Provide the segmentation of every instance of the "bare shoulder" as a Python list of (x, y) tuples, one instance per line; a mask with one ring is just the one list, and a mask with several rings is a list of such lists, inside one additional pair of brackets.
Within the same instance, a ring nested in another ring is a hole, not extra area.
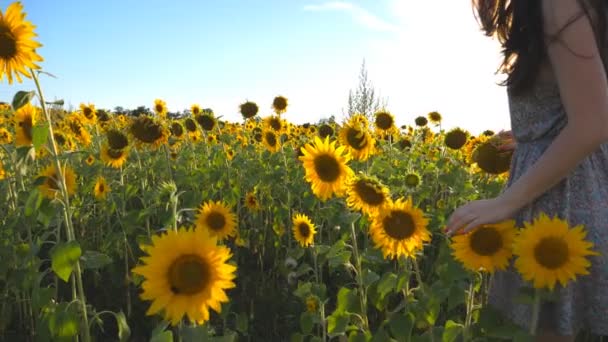
[(593, 56), (597, 51), (597, 44), (590, 17), (595, 14), (584, 8), (580, 0), (542, 0), (543, 20), (545, 35), (547, 39), (549, 47), (555, 43), (577, 54), (585, 56)]

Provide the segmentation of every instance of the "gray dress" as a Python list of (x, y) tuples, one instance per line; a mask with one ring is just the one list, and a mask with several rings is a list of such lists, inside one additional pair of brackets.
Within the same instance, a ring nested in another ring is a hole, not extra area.
[[(577, 281), (564, 288), (556, 286), (560, 299), (556, 302), (542, 304), (540, 324), (562, 335), (572, 335), (582, 329), (597, 335), (608, 335), (608, 144), (604, 144), (591, 155), (585, 158), (569, 176), (518, 212), (515, 219), (520, 228), (524, 221), (530, 222), (542, 212), (547, 213), (550, 217), (556, 215), (574, 225), (583, 224), (588, 232), (587, 238), (595, 244), (594, 249), (602, 255), (591, 257), (590, 275), (578, 277)], [(556, 81), (551, 76), (533, 87), (524, 94), (515, 96), (509, 90), (509, 99), (511, 126), (517, 145), (512, 160), (507, 188), (519, 178), (536, 162), (567, 122), (567, 116), (561, 101)], [(509, 270), (495, 273), (490, 292), (490, 304), (496, 308), (517, 324), (527, 329), (531, 320), (531, 305), (516, 303), (514, 299), (520, 286), (529, 286), (511, 267)]]

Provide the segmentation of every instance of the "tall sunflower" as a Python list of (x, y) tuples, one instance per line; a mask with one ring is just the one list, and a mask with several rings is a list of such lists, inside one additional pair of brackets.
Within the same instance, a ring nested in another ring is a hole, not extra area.
[(155, 99), (154, 104), (154, 111), (158, 117), (163, 118), (165, 118), (167, 114), (167, 109), (166, 102), (161, 99)]
[(115, 168), (121, 168), (127, 160), (128, 154), (128, 149), (113, 149), (108, 146), (108, 144), (103, 144), (101, 151), (101, 160), (108, 166)]
[(315, 136), (313, 144), (308, 144), (301, 148), (303, 155), (298, 158), (302, 161), (305, 169), (305, 178), (311, 185), (313, 193), (323, 201), (327, 200), (335, 194), (342, 195), (345, 190), (345, 182), (354, 174), (351, 168), (346, 164), (350, 157), (345, 154), (345, 146), (335, 148), (335, 141), (330, 143), (328, 137), (323, 140)]
[(217, 123), (217, 121), (213, 113), (208, 111), (203, 111), (203, 113), (199, 115), (195, 116), (195, 119), (202, 128), (206, 131), (211, 131), (216, 127)]
[(252, 118), (256, 116), (259, 110), (258, 106), (255, 102), (247, 101), (239, 106), (240, 112), (244, 119), (248, 119)]
[(90, 124), (94, 124), (96, 121), (97, 117), (96, 112), (95, 105), (90, 103), (88, 105), (83, 103), (80, 104), (80, 109), (83, 117), (84, 117), (86, 123)]
[(288, 101), (286, 97), (280, 96), (276, 96), (273, 101), (272, 107), (276, 114), (280, 114), (285, 112), (287, 108), (288, 105)]
[(380, 111), (375, 114), (375, 120), (374, 122), (376, 129), (383, 133), (393, 132), (396, 131), (394, 116), (390, 113), (386, 111)]
[(287, 131), (287, 122), (279, 116), (277, 115), (272, 115), (263, 119), (263, 127), (267, 130), (272, 130), (279, 134)]
[(8, 144), (12, 143), (13, 139), (12, 135), (6, 128), (2, 127), (0, 127), (0, 144)]
[(346, 202), (348, 206), (355, 210), (361, 210), (362, 212), (371, 216), (377, 212), (383, 206), (388, 204), (391, 200), (388, 188), (381, 184), (377, 179), (360, 174), (354, 177), (351, 177), (347, 184), (347, 195)]
[(201, 109), (200, 105), (196, 104), (192, 104), (190, 108), (191, 112), (192, 115), (195, 116), (200, 114), (201, 113)]
[(270, 130), (265, 130), (262, 134), (262, 143), (266, 148), (270, 152), (274, 153), (278, 152), (281, 148), (280, 139), (274, 131)]
[(245, 197), (245, 206), (251, 211), (257, 211), (260, 209), (260, 205), (257, 197), (255, 193), (256, 192), (248, 192)]
[(346, 147), (347, 151), (351, 155), (353, 159), (364, 161), (368, 159), (375, 151), (375, 146), (376, 142), (369, 131), (367, 124), (367, 120), (363, 120), (359, 115), (354, 115), (342, 127), (339, 134), (339, 140), (341, 145)]
[(24, 146), (28, 146), (32, 144), (32, 129), (36, 122), (37, 112), (37, 108), (30, 103), (29, 103), (19, 108), (15, 113), (15, 143), (17, 147)]
[(299, 242), (302, 247), (307, 247), (314, 242), (314, 236), (316, 232), (315, 227), (307, 216), (303, 214), (296, 214), (292, 220), (293, 226), (292, 230), (294, 234), (295, 239)]
[(169, 133), (158, 121), (148, 116), (140, 116), (133, 120), (129, 128), (130, 133), (134, 136), (139, 144), (148, 144), (155, 148), (167, 142), (167, 140)]
[(200, 230), (207, 230), (212, 236), (216, 237), (220, 240), (224, 240), (228, 237), (234, 237), (236, 234), (236, 217), (226, 205), (219, 201), (218, 202), (208, 201), (199, 207), (196, 217), (196, 227)]
[(491, 273), (498, 269), (505, 270), (512, 255), (512, 245), (517, 232), (515, 225), (515, 221), (510, 220), (495, 224), (480, 226), (468, 234), (455, 236), (452, 239), (453, 243), (451, 245), (455, 259), (461, 262), (466, 268), (475, 272), (481, 270)]
[[(51, 164), (46, 167), (39, 173), (38, 177), (44, 177), (44, 181), (38, 187), (41, 193), (47, 198), (52, 199), (60, 195), (61, 193), (59, 176), (56, 171), (55, 165)], [(75, 193), (77, 186), (76, 179), (76, 175), (72, 169), (67, 166), (62, 166), (62, 172), (65, 178), (65, 183), (69, 197)]]
[(14, 75), (18, 82), (22, 82), (21, 75), (30, 78), (30, 73), (27, 69), (38, 69), (40, 68), (36, 63), (44, 60), (37, 54), (35, 50), (42, 45), (33, 39), (38, 35), (34, 31), (35, 26), (30, 22), (25, 20), (26, 14), (22, 12), (24, 6), (19, 2), (15, 2), (9, 5), (5, 13), (0, 12), (0, 82), (6, 74), (9, 84), (12, 84)]
[(372, 221), (370, 229), (370, 234), (377, 248), (380, 248), (385, 258), (414, 257), (416, 252), (422, 249), (424, 242), (430, 241), (431, 237), (430, 233), (427, 228), (428, 222), (421, 210), (413, 206), (411, 198), (407, 200), (401, 198), (385, 207), (372, 217)]
[(513, 249), (516, 256), (515, 266), (525, 280), (532, 281), (535, 288), (548, 288), (552, 290), (558, 281), (563, 287), (571, 280), (576, 280), (576, 276), (589, 274), (588, 269), (591, 265), (587, 257), (599, 254), (591, 250), (594, 244), (585, 240), (586, 232), (581, 224), (571, 229), (567, 222), (556, 217), (550, 218), (542, 212), (539, 217), (531, 222), (524, 222), (525, 227), (515, 239)]
[(171, 322), (174, 327), (186, 316), (191, 321), (201, 324), (209, 320), (209, 308), (221, 313), (221, 303), (229, 301), (225, 291), (236, 286), (234, 282), (236, 267), (227, 263), (232, 254), (227, 247), (217, 245), (217, 240), (206, 231), (201, 229), (191, 230), (181, 228), (177, 231), (171, 230), (160, 236), (153, 236), (151, 245), (141, 247), (149, 255), (140, 259), (146, 264), (135, 267), (132, 271), (144, 277), (142, 285), (143, 291), (141, 299), (153, 301), (146, 315), (153, 315), (163, 311), (164, 319)]
[(94, 195), (96, 199), (101, 200), (105, 199), (107, 195), (110, 191), (110, 187), (108, 185), (106, 180), (103, 176), (99, 176), (96, 181), (95, 185), (94, 186)]

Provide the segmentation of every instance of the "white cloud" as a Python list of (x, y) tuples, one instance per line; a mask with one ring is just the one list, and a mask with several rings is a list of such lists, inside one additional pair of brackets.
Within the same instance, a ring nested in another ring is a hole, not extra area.
[(350, 14), (355, 21), (366, 28), (377, 31), (397, 31), (398, 27), (388, 22), (383, 20), (366, 10), (352, 3), (340, 1), (335, 1), (331, 2), (327, 2), (322, 4), (304, 6), (304, 10), (309, 11), (344, 11)]

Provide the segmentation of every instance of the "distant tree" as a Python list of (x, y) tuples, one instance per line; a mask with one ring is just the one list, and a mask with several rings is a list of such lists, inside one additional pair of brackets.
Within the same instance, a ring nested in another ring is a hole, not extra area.
[(135, 109), (130, 111), (129, 115), (137, 117), (141, 115), (150, 115), (151, 113), (150, 109), (144, 106), (139, 106)]
[(387, 107), (388, 99), (384, 98), (380, 98), (376, 96), (376, 91), (372, 83), (368, 78), (367, 70), (365, 64), (365, 60), (363, 60), (359, 75), (359, 83), (355, 91), (349, 90), (348, 102), (347, 105), (346, 116), (349, 117), (357, 113), (365, 115), (371, 122), (373, 119), (374, 113)]
[(121, 106), (117, 106), (115, 107), (114, 108), (114, 113), (117, 114), (123, 114), (127, 111)]

